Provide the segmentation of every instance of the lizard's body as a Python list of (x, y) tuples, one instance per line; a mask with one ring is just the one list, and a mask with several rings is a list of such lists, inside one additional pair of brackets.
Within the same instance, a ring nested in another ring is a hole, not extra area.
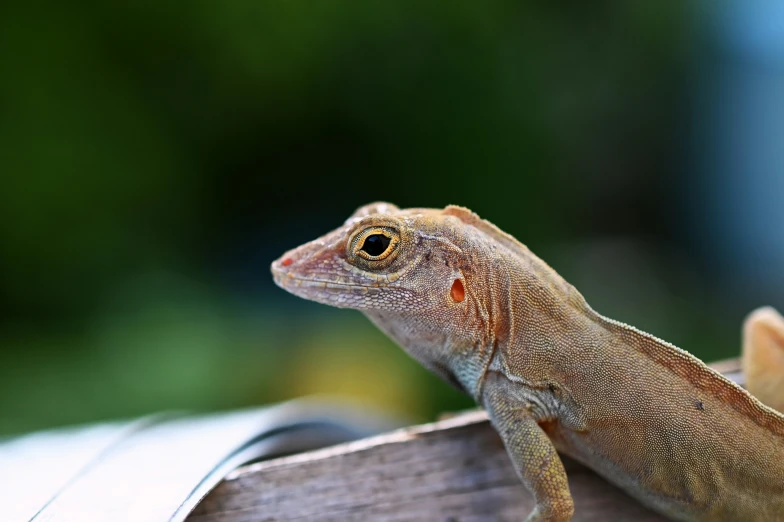
[(537, 499), (537, 508), (528, 520), (567, 521), (574, 512), (565, 473), (554, 448), (582, 462), (648, 506), (676, 520), (784, 520), (784, 417), (682, 350), (652, 336), (595, 313), (576, 290), (522, 244), (462, 207), (400, 210), (388, 203), (363, 206), (340, 228), (283, 256), (272, 265), (277, 284), (298, 295), (331, 305), (359, 309), (422, 364), (471, 395), (487, 409), (523, 481)]

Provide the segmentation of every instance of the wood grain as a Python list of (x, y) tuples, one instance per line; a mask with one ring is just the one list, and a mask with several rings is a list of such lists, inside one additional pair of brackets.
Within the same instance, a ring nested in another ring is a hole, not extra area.
[[(187, 522), (243, 522), (305, 520), (341, 521), (442, 521), (447, 522), (522, 521), (533, 506), (533, 498), (519, 482), (499, 438), (490, 425), (484, 412), (472, 411), (443, 420), (324, 449), (270, 460), (238, 469), (209, 494), (189, 517)], [(576, 509), (574, 522), (607, 520), (644, 522), (665, 520), (639, 504), (580, 464), (564, 458)], [(723, 361), (717, 366), (737, 380), (739, 367), (736, 361)]]

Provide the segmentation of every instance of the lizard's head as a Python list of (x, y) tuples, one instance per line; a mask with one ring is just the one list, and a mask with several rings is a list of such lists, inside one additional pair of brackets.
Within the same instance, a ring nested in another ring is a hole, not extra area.
[(480, 382), (491, 356), (495, 333), (492, 302), (502, 303), (490, 295), (495, 284), (493, 278), (502, 271), (497, 251), (499, 243), (490, 239), (486, 232), (490, 226), (492, 235), (502, 234), (467, 209), (451, 206), (444, 209), (400, 209), (388, 203), (374, 203), (360, 208), (338, 229), (286, 253), (271, 265), (276, 284), (303, 298), (338, 307), (358, 309), (429, 369), (477, 397)]
[(368, 312), (413, 312), (436, 308), (442, 316), (449, 316), (465, 307), (469, 294), (467, 290), (464, 252), (457, 243), (465, 240), (456, 229), (460, 221), (443, 210), (421, 209), (401, 210), (389, 203), (374, 203), (360, 208), (338, 229), (286, 253), (272, 264), (272, 272), (276, 283), (288, 291), (303, 298), (338, 307), (357, 309)]

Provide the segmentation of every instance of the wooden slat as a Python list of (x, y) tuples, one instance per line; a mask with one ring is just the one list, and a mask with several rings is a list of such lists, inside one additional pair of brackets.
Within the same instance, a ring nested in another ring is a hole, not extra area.
[[(233, 522), (307, 520), (343, 521), (401, 521), (428, 520), (451, 521), (520, 521), (534, 507), (533, 498), (519, 482), (499, 438), (490, 425), (484, 412), (472, 411), (447, 419), (329, 448), (271, 460), (238, 469), (209, 494), (190, 516), (187, 522)], [(593, 472), (568, 458), (564, 458), (576, 509), (574, 521), (625, 521), (648, 522), (664, 520), (597, 476)], [(720, 369), (737, 373), (738, 364), (722, 361)]]
[(735, 382), (742, 385), (745, 384), (745, 380), (741, 370), (740, 358), (733, 358), (713, 362), (709, 364), (710, 367), (726, 376)]

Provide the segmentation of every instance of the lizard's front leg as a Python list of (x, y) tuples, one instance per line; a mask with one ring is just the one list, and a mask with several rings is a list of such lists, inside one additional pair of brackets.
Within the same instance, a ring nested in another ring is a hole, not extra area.
[(486, 383), (483, 395), (483, 402), (492, 422), (502, 439), (519, 477), (535, 498), (536, 506), (533, 512), (527, 517), (527, 522), (569, 522), (574, 511), (573, 501), (569, 489), (566, 472), (553, 444), (537, 422), (547, 419), (537, 419), (536, 409), (514, 397), (499, 380)]

